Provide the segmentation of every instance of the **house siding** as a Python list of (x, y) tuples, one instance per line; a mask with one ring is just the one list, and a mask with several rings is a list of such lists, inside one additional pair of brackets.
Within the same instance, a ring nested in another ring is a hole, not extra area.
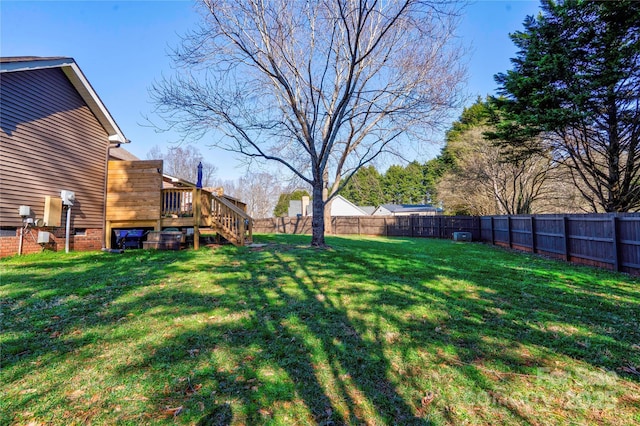
[[(44, 196), (60, 197), (60, 190), (70, 190), (76, 193), (76, 201), (72, 209), (71, 228), (103, 229), (104, 211), (105, 159), (108, 142), (108, 135), (60, 68), (5, 72), (0, 75), (0, 176), (0, 227), (19, 227), (22, 223), (18, 213), (19, 205), (29, 205), (37, 218), (44, 216)], [(66, 213), (62, 212), (62, 227), (65, 227)]]
[(345, 199), (338, 195), (331, 203), (331, 217), (340, 216), (361, 216), (366, 215), (364, 212)]

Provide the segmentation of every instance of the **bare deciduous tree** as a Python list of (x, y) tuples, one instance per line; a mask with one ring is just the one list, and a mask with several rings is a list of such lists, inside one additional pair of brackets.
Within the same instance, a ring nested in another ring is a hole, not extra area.
[(286, 190), (287, 186), (283, 180), (277, 176), (266, 172), (249, 172), (237, 180), (220, 182), (220, 186), (224, 188), (224, 193), (241, 200), (247, 204), (248, 214), (254, 218), (266, 218), (271, 217), (275, 206), (281, 193)]
[(485, 126), (479, 125), (460, 133), (458, 137), (448, 142), (448, 147), (457, 158), (455, 168), (445, 174), (438, 187), (439, 196), (448, 211), (460, 214), (483, 215), (506, 214), (512, 215), (523, 214), (580, 211), (580, 205), (576, 203), (577, 191), (572, 185), (566, 185), (569, 178), (564, 168), (558, 163), (542, 153), (531, 153), (527, 157), (511, 158), (500, 148), (483, 137), (489, 128)]
[(157, 144), (147, 154), (147, 159), (163, 159), (164, 173), (193, 183), (197, 183), (197, 172), (198, 164), (201, 162), (203, 166), (203, 177), (202, 182), (204, 187), (211, 186), (217, 169), (213, 164), (205, 161), (203, 156), (197, 148), (193, 146), (177, 147), (169, 147), (165, 153)]
[(173, 77), (159, 82), (151, 89), (154, 99), (169, 128), (180, 131), (186, 136), (199, 138), (214, 130), (222, 137), (212, 143), (245, 156), (278, 162), (311, 186), (313, 201), (312, 246), (324, 246), (325, 208), (337, 192), (359, 168), (403, 143), (415, 143), (444, 120), (456, 103), (463, 72), (458, 62), (462, 51), (452, 43), (459, 9), (451, 2), (412, 0), (369, 1), (363, 0), (290, 1), (286, 0), (201, 0), (202, 28), (186, 36), (174, 56), (178, 73)]

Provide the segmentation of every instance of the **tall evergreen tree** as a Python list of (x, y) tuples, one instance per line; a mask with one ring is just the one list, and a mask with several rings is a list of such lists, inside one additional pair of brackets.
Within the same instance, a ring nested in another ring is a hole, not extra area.
[(422, 165), (423, 177), (423, 184), (425, 196), (424, 202), (430, 204), (435, 204), (438, 199), (438, 195), (437, 186), (439, 181), (447, 170), (450, 168), (446, 161), (446, 158), (441, 155), (428, 161)]
[(289, 201), (296, 200), (302, 200), (302, 196), (309, 196), (308, 191), (304, 190), (297, 190), (293, 192), (281, 194), (275, 207), (273, 213), (274, 217), (282, 217), (287, 216), (289, 207)]
[(415, 161), (410, 163), (405, 167), (398, 165), (391, 165), (384, 175), (383, 186), (386, 200), (388, 203), (401, 204), (417, 204), (424, 203), (426, 194), (422, 166)]
[(377, 206), (385, 202), (385, 195), (382, 186), (382, 181), (383, 177), (373, 165), (369, 165), (361, 168), (356, 172), (348, 183), (341, 191), (341, 195), (355, 204), (362, 206), (368, 205)]
[[(496, 135), (516, 148), (515, 152), (526, 153), (551, 149), (554, 158), (569, 168), (575, 184), (594, 211), (634, 211), (640, 208), (640, 2), (629, 0), (612, 1), (542, 0), (542, 13), (536, 17), (528, 16), (524, 23), (524, 29), (510, 36), (519, 50), (516, 57), (512, 59), (514, 69), (496, 76), (502, 97), (493, 100), (507, 111), (506, 120), (500, 126)], [(531, 138), (541, 133), (543, 138)]]

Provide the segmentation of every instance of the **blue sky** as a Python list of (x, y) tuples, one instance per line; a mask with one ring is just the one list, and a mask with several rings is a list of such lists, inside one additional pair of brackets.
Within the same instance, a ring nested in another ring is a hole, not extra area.
[[(171, 73), (170, 62), (167, 52), (178, 43), (180, 36), (196, 25), (199, 19), (192, 2), (187, 0), (93, 1), (51, 1), (1, 0), (0, 5), (0, 56), (69, 56), (74, 58), (125, 134), (133, 142), (126, 148), (142, 159), (155, 144), (163, 148), (176, 139), (174, 135), (157, 132), (146, 123), (145, 116), (153, 117), (153, 105), (149, 102), (148, 89), (155, 80)], [(540, 2), (528, 0), (507, 0), (485, 1), (480, 0), (468, 5), (459, 28), (459, 34), (463, 43), (469, 47), (467, 92), (471, 104), (478, 95), (483, 96), (494, 92), (496, 86), (493, 79), (494, 74), (508, 70), (516, 49), (508, 37), (509, 33), (522, 29), (522, 23), (526, 15), (537, 14)], [(217, 178), (223, 180), (236, 178), (245, 173), (241, 163), (229, 153), (204, 146), (201, 141), (199, 148), (207, 160), (218, 167)], [(433, 155), (439, 152), (440, 146), (434, 146), (430, 151)], [(422, 162), (428, 158), (417, 158)]]

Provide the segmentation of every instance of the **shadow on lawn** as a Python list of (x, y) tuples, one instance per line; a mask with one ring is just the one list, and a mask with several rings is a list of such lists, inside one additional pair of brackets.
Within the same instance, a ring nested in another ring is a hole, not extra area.
[[(553, 353), (561, 353), (611, 371), (620, 371), (620, 367), (631, 362), (640, 362), (637, 352), (632, 346), (640, 341), (640, 291), (631, 284), (623, 285), (627, 277), (589, 269), (591, 273), (574, 272), (566, 274), (553, 270), (559, 266), (561, 271), (564, 264), (523, 255), (520, 264), (507, 263), (500, 268), (505, 272), (497, 276), (494, 269), (488, 275), (483, 255), (487, 255), (487, 247), (481, 245), (470, 249), (463, 265), (448, 267), (446, 261), (425, 266), (425, 272), (418, 278), (428, 280), (439, 277), (457, 282), (466, 281), (471, 285), (465, 290), (454, 284), (449, 287), (440, 285), (410, 285), (411, 291), (418, 291), (405, 297), (384, 292), (373, 306), (390, 305), (400, 311), (413, 303), (419, 303), (425, 291), (430, 303), (434, 300), (448, 312), (450, 319), (440, 324), (441, 328), (461, 332), (448, 334), (447, 343), (461, 343), (461, 349), (478, 346), (479, 350), (460, 351), (466, 362), (472, 360), (478, 353), (506, 353), (502, 348), (490, 350), (500, 340), (521, 344), (537, 345)], [(610, 281), (619, 276), (615, 286), (600, 283), (598, 276)], [(367, 265), (368, 270), (385, 264), (383, 258), (376, 258), (377, 265)], [(639, 381), (640, 376), (622, 373), (628, 379)], [(411, 326), (404, 320), (395, 318), (399, 326)], [(482, 337), (491, 337), (490, 343), (481, 343)], [(412, 270), (410, 260), (407, 264), (407, 270)], [(398, 291), (407, 293), (405, 288)]]
[[(611, 392), (613, 388), (601, 382), (622, 379), (638, 383), (640, 378), (634, 371), (640, 366), (637, 343), (640, 339), (640, 300), (637, 279), (586, 268), (563, 273), (563, 264), (524, 255), (517, 261), (503, 262), (501, 250), (489, 250), (484, 246), (468, 246), (464, 264), (451, 265), (445, 253), (437, 261), (425, 266), (417, 280), (390, 282), (398, 293), (380, 291), (371, 308), (413, 337), (411, 347), (436, 347), (438, 362), (454, 367), (471, 381), (477, 390), (483, 393), (478, 399), (490, 400), (491, 404), (502, 406), (519, 420), (535, 423), (539, 415), (508, 394), (503, 393), (496, 384), (520, 376), (536, 382), (549, 382), (571, 390), (560, 394), (560, 405), (597, 412), (612, 408)], [(420, 300), (445, 309), (448, 315), (435, 325), (413, 322), (391, 312), (402, 312)], [(362, 265), (369, 270), (415, 270), (411, 253), (404, 262), (406, 269), (399, 266), (398, 260), (376, 255), (373, 263)], [(497, 255), (505, 273), (484, 270), (486, 254)], [(543, 396), (525, 388), (519, 396), (530, 402), (540, 401)], [(617, 395), (628, 402), (640, 414), (640, 405), (632, 390), (630, 395)], [(596, 368), (596, 373), (580, 369), (575, 360), (582, 361)], [(466, 288), (453, 284), (448, 288), (437, 281), (469, 282)], [(603, 422), (617, 421), (611, 409)], [(567, 357), (558, 366), (558, 355)], [(420, 279), (430, 283), (425, 286), (420, 286)], [(632, 389), (640, 388), (630, 383)]]
[[(639, 359), (631, 346), (640, 340), (638, 317), (640, 302), (633, 289), (602, 285), (585, 274), (580, 284), (550, 271), (553, 262), (524, 258), (519, 265), (502, 257), (504, 253), (480, 245), (430, 246), (410, 240), (397, 240), (365, 242), (324, 251), (274, 244), (261, 251), (240, 250), (228, 253), (228, 262), (214, 267), (202, 263), (186, 268), (191, 255), (152, 257), (95, 257), (94, 276), (110, 278), (86, 284), (87, 294), (80, 298), (72, 292), (86, 267), (66, 260), (41, 266), (53, 276), (29, 271), (8, 276), (11, 283), (29, 283), (7, 300), (4, 311), (43, 316), (29, 336), (9, 343), (10, 355), (3, 360), (3, 368), (19, 362), (25, 367), (14, 371), (10, 380), (17, 380), (29, 372), (29, 363), (44, 353), (71, 353), (91, 341), (51, 338), (58, 330), (65, 336), (87, 323), (97, 325), (116, 324), (131, 313), (155, 316), (169, 324), (163, 342), (138, 345), (143, 359), (117, 368), (120, 376), (138, 372), (162, 378), (167, 385), (148, 394), (151, 419), (158, 419), (169, 406), (185, 408), (178, 420), (206, 425), (238, 423), (252, 424), (287, 422), (326, 424), (354, 424), (366, 422), (385, 424), (429, 424), (429, 414), (453, 423), (459, 421), (453, 408), (437, 402), (425, 409), (420, 400), (431, 391), (445, 392), (448, 384), (428, 376), (440, 368), (465, 377), (474, 391), (490, 399), (513, 418), (526, 423), (538, 421), (529, 412), (512, 403), (487, 376), (487, 367), (517, 375), (535, 375), (539, 369), (547, 369), (558, 354), (613, 371)], [(202, 289), (164, 285), (162, 281), (172, 274), (203, 274)], [(114, 306), (115, 299), (155, 280), (154, 288)], [(505, 274), (485, 271), (487, 255), (493, 255)], [(7, 331), (18, 334), (24, 322), (14, 317)], [(180, 321), (188, 315), (197, 319), (197, 325), (183, 326)], [(456, 252), (465, 251), (464, 263), (451, 262)], [(424, 354), (421, 361), (403, 364), (417, 353)], [(520, 349), (525, 345), (537, 348), (537, 353), (527, 354)], [(78, 272), (56, 276), (57, 267)], [(399, 253), (390, 249), (399, 244), (406, 248)], [(628, 375), (624, 378), (638, 383), (638, 376)], [(207, 293), (210, 288), (222, 289), (222, 293)], [(468, 287), (447, 283), (467, 281)], [(424, 318), (412, 312), (424, 312), (430, 315)], [(288, 412), (295, 418), (276, 417)], [(51, 293), (47, 299), (36, 296)]]
[[(473, 252), (463, 265), (450, 265), (451, 253), (430, 253), (426, 263), (423, 254), (410, 250), (401, 257), (391, 259), (380, 241), (381, 250), (319, 251), (276, 246), (262, 253), (243, 253), (236, 265), (219, 268), (220, 272), (240, 270), (248, 274), (242, 282), (213, 280), (232, 296), (221, 303), (247, 313), (245, 320), (232, 325), (207, 325), (198, 331), (199, 341), (190, 333), (179, 335), (142, 364), (166, 366), (166, 353), (186, 353), (185, 348), (196, 345), (201, 352), (225, 354), (192, 369), (191, 381), (209, 384), (215, 408), (199, 419), (205, 424), (219, 415), (221, 406), (236, 401), (234, 414), (249, 425), (271, 421), (274, 410), (302, 406), (294, 420), (319, 424), (359, 423), (366, 420), (392, 424), (429, 424), (429, 410), (422, 411), (421, 398), (430, 391), (421, 380), (399, 370), (387, 353), (396, 350), (406, 359), (411, 352), (422, 351), (430, 354), (427, 359), (452, 369), (467, 379), (476, 393), (523, 422), (536, 422), (536, 416), (511, 400), (488, 376), (534, 376), (552, 367), (559, 354), (613, 371), (637, 358), (631, 346), (640, 338), (636, 314), (640, 308), (631, 291), (594, 282), (568, 283), (561, 278), (550, 281), (547, 269), (553, 262), (523, 259), (523, 265), (504, 264), (505, 277), (484, 274), (482, 258), (486, 246), (467, 246)], [(405, 315), (406, 311), (424, 304), (447, 313), (439, 319), (423, 319)], [(161, 400), (164, 405), (201, 402), (210, 408), (210, 398), (186, 396), (179, 390)], [(360, 282), (375, 283), (366, 305), (349, 305), (349, 292), (355, 296)], [(440, 417), (456, 423), (455, 407), (439, 405)], [(331, 294), (331, 282), (341, 279), (352, 280), (354, 287), (342, 286), (338, 294)], [(444, 281), (467, 281), (473, 289), (466, 292), (440, 283)], [(389, 335), (383, 327), (384, 322), (399, 330), (400, 336)], [(234, 358), (235, 368), (222, 367), (224, 356)], [(329, 266), (338, 258), (343, 263), (336, 269), (343, 277), (337, 276)], [(399, 391), (400, 381), (413, 381), (412, 389)], [(533, 355), (521, 350), (524, 345), (539, 348)], [(509, 268), (516, 268), (523, 280), (515, 279)], [(637, 382), (638, 377), (628, 374), (625, 378)], [(272, 369), (273, 380), (263, 373)], [(254, 261), (266, 269), (255, 269)], [(296, 251), (291, 259), (286, 251)], [(437, 388), (444, 384), (430, 383)]]
[(188, 261), (192, 256), (188, 251), (179, 254), (142, 251), (132, 251), (122, 255), (112, 255), (101, 253), (79, 256), (66, 256), (58, 255), (50, 260), (41, 260), (34, 256), (34, 264), (25, 263), (23, 268), (8, 268), (3, 271), (0, 286), (5, 295), (2, 301), (2, 330), (9, 338), (3, 339), (2, 356), (2, 367), (5, 372), (18, 363), (22, 368), (12, 369), (6, 381), (18, 381), (39, 363), (38, 358), (51, 359), (51, 356), (60, 357), (69, 356), (96, 340), (91, 336), (77, 338), (79, 331), (89, 327), (101, 327), (120, 324), (127, 320), (125, 312), (112, 309), (113, 303), (122, 296), (161, 278), (174, 268), (176, 263)]
[[(177, 332), (165, 343), (147, 352), (152, 354), (131, 368), (171, 369), (179, 364), (188, 363), (189, 383), (204, 384), (197, 394), (185, 391), (184, 378), (177, 377), (181, 373), (169, 373), (173, 389), (151, 398), (158, 402), (157, 410), (170, 406), (204, 407), (204, 415), (192, 414), (199, 424), (225, 424), (233, 418), (244, 424), (259, 424), (271, 421), (313, 424), (357, 424), (365, 421), (388, 424), (431, 424), (413, 411), (386, 376), (390, 366), (384, 355), (381, 342), (364, 340), (344, 309), (335, 305), (322, 291), (303, 262), (285, 260), (277, 250), (270, 254), (269, 272), (254, 268), (250, 258), (215, 270), (220, 273), (241, 270), (251, 274), (245, 279), (212, 280), (212, 284), (224, 288), (227, 295), (218, 304), (239, 316), (239, 321), (227, 321), (223, 318), (210, 318), (213, 324), (207, 324), (195, 332)], [(183, 305), (191, 308), (204, 306), (198, 302), (199, 294), (183, 294)], [(277, 418), (283, 411), (293, 413), (294, 418)], [(327, 254), (308, 249), (311, 255), (318, 254), (324, 258)], [(189, 352), (198, 352), (198, 359), (190, 359)], [(235, 402), (233, 416), (229, 416), (230, 404)]]

